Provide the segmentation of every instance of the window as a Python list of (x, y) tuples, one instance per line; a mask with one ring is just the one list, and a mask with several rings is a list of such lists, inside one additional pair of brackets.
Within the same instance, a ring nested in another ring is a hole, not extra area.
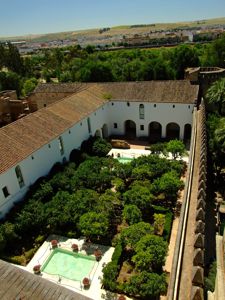
[(69, 134), (71, 134), (71, 130), (69, 130)]
[(144, 106), (145, 105), (141, 104), (139, 106), (139, 117), (140, 119), (144, 119)]
[(32, 154), (31, 159), (34, 160), (34, 156)]
[(114, 128), (117, 128), (118, 127), (117, 123), (114, 123)]
[(47, 106), (45, 102), (44, 105), (45, 108)]
[(173, 108), (175, 108), (175, 105), (173, 105)]
[(2, 188), (3, 193), (5, 198), (7, 198), (10, 194), (7, 187), (6, 186)]
[(88, 131), (90, 134), (91, 132), (91, 124), (89, 116), (87, 119)]
[(16, 166), (15, 171), (16, 175), (20, 188), (21, 188), (25, 185), (23, 177), (20, 166)]
[(140, 125), (140, 130), (144, 131), (142, 130), (144, 130), (144, 125)]
[(59, 149), (62, 156), (64, 153), (64, 148), (63, 141), (62, 137), (59, 137), (58, 139), (59, 145)]
[(81, 121), (80, 126), (82, 126), (82, 122)]
[(48, 147), (51, 148), (51, 144), (48, 144)]
[(130, 104), (131, 103), (127, 102), (127, 106), (130, 106)]
[(190, 105), (188, 105), (189, 110), (190, 109)]
[(155, 107), (158, 105), (154, 104), (154, 108)]
[(111, 105), (113, 106), (114, 104), (112, 101)]

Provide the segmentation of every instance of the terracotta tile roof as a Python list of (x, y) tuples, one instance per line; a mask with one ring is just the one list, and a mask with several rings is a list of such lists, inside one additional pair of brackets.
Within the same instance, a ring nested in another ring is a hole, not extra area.
[(39, 300), (48, 300), (52, 299), (59, 300), (91, 300), (90, 298), (72, 291), (61, 286), (53, 283), (42, 278), (41, 277), (28, 272), (20, 268), (0, 260), (0, 298), (3, 300), (9, 300), (18, 299), (28, 300), (32, 299)]
[(92, 83), (84, 83), (77, 82), (73, 83), (50, 83), (44, 84), (46, 83), (40, 84), (35, 88), (34, 93), (75, 93), (81, 91), (91, 84)]
[[(188, 81), (150, 81), (148, 82), (133, 82), (86, 84), (80, 84), (80, 90), (73, 94), (51, 105), (14, 122), (0, 129), (0, 173), (4, 172), (8, 169), (14, 166), (41, 147), (49, 142), (79, 121), (84, 118), (109, 100), (104, 99), (108, 97), (113, 101), (128, 101), (155, 102), (165, 103), (169, 102), (176, 103), (195, 103), (198, 93), (198, 86), (191, 85)], [(49, 84), (40, 86), (43, 92), (45, 86), (47, 91)], [(58, 87), (63, 85), (52, 84), (51, 86)], [(68, 87), (70, 84), (66, 84)]]
[(85, 90), (82, 93), (69, 96), (58, 102), (45, 108), (41, 109), (36, 112), (14, 122), (4, 127), (0, 128), (0, 173), (4, 172), (8, 169), (14, 166), (40, 148), (61, 134), (66, 130), (94, 111), (103, 104), (106, 100), (98, 98), (89, 91)]
[(97, 86), (101, 90), (103, 94), (110, 96), (110, 100), (117, 101), (121, 100), (130, 101), (135, 101), (157, 103), (193, 103), (197, 100), (199, 87), (196, 85), (191, 85), (190, 81), (182, 80), (177, 80), (171, 81), (162, 81), (128, 82), (124, 82), (106, 83), (90, 86), (89, 89), (96, 90)]

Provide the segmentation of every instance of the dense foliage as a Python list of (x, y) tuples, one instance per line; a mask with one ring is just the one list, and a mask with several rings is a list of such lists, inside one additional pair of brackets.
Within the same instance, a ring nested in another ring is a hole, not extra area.
[[(24, 201), (15, 206), (11, 213), (7, 216), (7, 220), (0, 225), (0, 253), (1, 257), (15, 263), (26, 264), (47, 235), (52, 233), (64, 235), (71, 237), (78, 237), (82, 234), (92, 241), (104, 244), (113, 243), (116, 247), (112, 262), (108, 264), (104, 270), (103, 285), (113, 291), (124, 291), (132, 295), (147, 296), (151, 297), (165, 291), (166, 283), (162, 269), (167, 251), (167, 243), (172, 222), (172, 214), (174, 203), (170, 200), (176, 198), (178, 191), (183, 185), (179, 178), (184, 169), (184, 162), (162, 158), (157, 155), (152, 155), (135, 159), (130, 163), (124, 165), (111, 157), (102, 157), (94, 156), (98, 147), (88, 147), (89, 155), (80, 152), (79, 163), (69, 163), (63, 166), (58, 164), (53, 168), (47, 177), (39, 180), (29, 191)], [(116, 279), (119, 275), (121, 267), (126, 260), (134, 271), (129, 282), (122, 282), (118, 285)], [(102, 144), (107, 147), (107, 143), (97, 138), (97, 143), (102, 150)], [(95, 140), (91, 138), (85, 145), (96, 145)], [(141, 282), (142, 289), (137, 293), (137, 282)], [(157, 287), (152, 285), (155, 278), (159, 280)], [(156, 221), (158, 226), (161, 230), (156, 230)], [(148, 274), (145, 280), (143, 274)], [(100, 150), (99, 155), (103, 155)]]
[(184, 79), (185, 68), (189, 67), (206, 66), (225, 66), (225, 56), (224, 52), (225, 42), (225, 35), (209, 44), (195, 45), (181, 45), (169, 48), (145, 49), (137, 49), (110, 51), (97, 51), (95, 47), (89, 46), (83, 49), (79, 46), (71, 46), (67, 48), (61, 48), (43, 50), (29, 56), (21, 57), (16, 47), (10, 43), (0, 45), (0, 76), (0, 90), (9, 89), (16, 89), (19, 96), (25, 95), (32, 91), (39, 80), (44, 80), (49, 83), (53, 78), (61, 82), (73, 82), (77, 81), (86, 82), (117, 81), (165, 80), (168, 79)]

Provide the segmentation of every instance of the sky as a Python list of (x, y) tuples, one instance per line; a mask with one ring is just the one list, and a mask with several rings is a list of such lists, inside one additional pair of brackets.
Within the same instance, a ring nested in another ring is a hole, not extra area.
[(44, 33), (71, 31), (94, 28), (110, 27), (120, 25), (144, 24), (188, 21), (220, 17), (225, 17), (225, 0), (104, 0), (11, 0), (0, 0), (0, 36), (14, 36)]

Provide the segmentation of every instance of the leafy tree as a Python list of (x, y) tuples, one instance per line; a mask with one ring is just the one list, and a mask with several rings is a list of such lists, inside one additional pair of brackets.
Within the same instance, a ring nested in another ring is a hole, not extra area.
[(176, 198), (176, 195), (179, 189), (183, 188), (184, 184), (183, 183), (178, 177), (177, 173), (175, 171), (171, 171), (164, 174), (159, 178), (155, 180), (152, 184), (152, 192), (156, 193), (157, 194), (163, 193), (169, 198)]
[(137, 243), (134, 248), (136, 253), (132, 258), (132, 260), (135, 264), (135, 267), (141, 271), (144, 271), (161, 270), (162, 266), (165, 262), (165, 258), (168, 250), (168, 247), (167, 242), (164, 241), (162, 237), (157, 236), (149, 234), (147, 235), (142, 237)]
[(211, 55), (212, 57), (213, 58), (209, 57), (210, 61), (211, 59), (214, 67), (215, 66), (225, 67), (225, 34), (223, 34), (221, 38), (215, 40), (212, 44), (209, 54), (209, 56)]
[(165, 294), (167, 290), (167, 285), (166, 278), (165, 274), (150, 273), (145, 271), (144, 271), (139, 274), (132, 276), (128, 282), (124, 284), (124, 291), (129, 294), (134, 296), (138, 296), (138, 295), (145, 299), (158, 299), (160, 294)]
[(123, 197), (125, 204), (131, 204), (136, 205), (139, 209), (144, 210), (150, 207), (151, 204), (153, 199), (153, 196), (148, 188), (144, 186), (134, 185), (134, 186), (123, 194)]
[(94, 155), (101, 157), (105, 157), (112, 148), (111, 144), (109, 143), (105, 140), (101, 138), (97, 138), (94, 142), (92, 147), (92, 151)]
[(123, 244), (129, 248), (134, 249), (135, 245), (137, 244), (139, 240), (147, 234), (153, 234), (154, 230), (152, 226), (148, 223), (143, 222), (139, 222), (130, 226), (129, 227), (122, 230), (121, 235), (121, 240)]
[(224, 167), (225, 155), (224, 133), (225, 131), (225, 119), (218, 116), (214, 114), (209, 114), (207, 120), (207, 128), (209, 139), (208, 143), (209, 145), (209, 149), (211, 153), (212, 163), (213, 161), (213, 166), (218, 176), (220, 173), (223, 167)]
[(0, 72), (0, 81), (1, 89), (4, 90), (16, 90), (18, 97), (21, 93), (21, 79), (19, 75), (17, 73), (9, 71), (10, 72)]
[(125, 205), (122, 213), (123, 219), (130, 225), (132, 225), (141, 221), (142, 221), (142, 215), (140, 209), (135, 205)]
[(140, 166), (139, 166), (135, 168), (133, 168), (132, 173), (132, 175), (131, 175), (134, 180), (140, 180), (151, 179), (152, 175), (152, 174), (151, 170), (150, 170), (148, 165), (142, 165)]
[(193, 48), (190, 47), (186, 45), (183, 45), (179, 46), (174, 49), (173, 64), (174, 67), (177, 72), (177, 79), (183, 79), (185, 70), (188, 67), (197, 67), (199, 64), (199, 59), (197, 53), (197, 51)]
[(162, 235), (163, 233), (165, 222), (165, 215), (163, 214), (156, 214), (155, 212), (154, 217), (154, 230), (155, 234), (157, 234)]
[(179, 140), (173, 140), (169, 141), (166, 145), (166, 149), (168, 153), (169, 151), (172, 155), (174, 160), (175, 159), (179, 157), (179, 156), (181, 157), (186, 153), (185, 146), (183, 142)]
[(100, 196), (95, 207), (95, 210), (98, 212), (102, 213), (107, 214), (111, 222), (115, 222), (118, 216), (118, 211), (120, 211), (121, 202), (118, 198), (116, 193), (115, 193), (110, 190), (106, 190), (106, 192)]
[(6, 53), (5, 66), (9, 68), (11, 71), (21, 75), (24, 73), (24, 69), (23, 62), (20, 55), (18, 50), (17, 47), (9, 42), (8, 41), (7, 46)]
[(209, 103), (215, 104), (218, 108), (218, 113), (221, 115), (223, 112), (225, 101), (225, 79), (223, 78), (213, 83), (209, 89), (207, 90), (206, 99), (207, 99)]
[(113, 185), (117, 192), (121, 192), (121, 193), (125, 191), (125, 185), (124, 181), (120, 178), (114, 178), (112, 181), (112, 185)]
[(24, 82), (23, 87), (23, 91), (22, 91), (24, 95), (27, 95), (33, 91), (38, 83), (37, 79), (35, 78), (32, 78), (28, 79)]
[(166, 144), (164, 143), (158, 143), (150, 145), (150, 149), (152, 154), (156, 154), (158, 155), (162, 153), (162, 154), (166, 154), (165, 151)]
[(94, 238), (101, 236), (105, 236), (107, 233), (109, 225), (109, 221), (107, 217), (107, 216), (102, 213), (91, 212), (87, 212), (89, 213), (86, 213), (80, 217), (79, 226), (80, 229), (83, 234), (87, 237), (91, 238), (95, 237)]

